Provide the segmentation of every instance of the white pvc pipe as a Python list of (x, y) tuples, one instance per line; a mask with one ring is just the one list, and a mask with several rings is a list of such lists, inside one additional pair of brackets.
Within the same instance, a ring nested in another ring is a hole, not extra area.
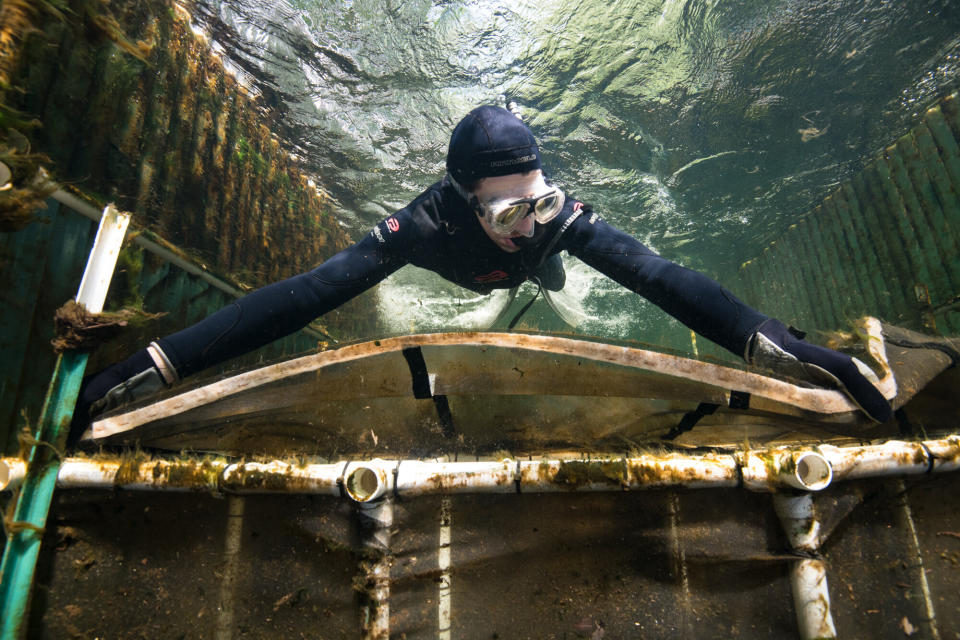
[(819, 453), (807, 452), (795, 456), (794, 472), (784, 479), (789, 485), (795, 488), (810, 491), (818, 491), (827, 487), (832, 481), (833, 475), (832, 468), (828, 460)]
[(269, 463), (240, 463), (226, 464), (220, 476), (220, 487), (224, 492), (245, 494), (250, 493), (279, 493), (341, 495), (339, 481), (343, 476), (345, 463), (296, 465), (277, 460)]
[(0, 491), (9, 488), (13, 488), (17, 487), (21, 484), (26, 473), (26, 462), (19, 458), (3, 458), (0, 462)]
[[(392, 483), (392, 477), (384, 460), (376, 459), (368, 463), (359, 463), (347, 465), (344, 474), (345, 479), (343, 483), (344, 489), (348, 497), (358, 503), (372, 503), (383, 497)], [(393, 462), (391, 466), (396, 466), (397, 462)]]
[(794, 549), (806, 552), (814, 552), (820, 547), (820, 524), (814, 513), (812, 495), (808, 493), (795, 494), (791, 493), (779, 493), (774, 495), (774, 508)]
[(955, 434), (942, 439), (919, 442), (889, 441), (879, 444), (850, 448), (821, 445), (818, 449), (831, 464), (835, 480), (848, 480), (878, 476), (924, 474), (930, 472), (946, 472), (960, 469), (960, 435)]
[(448, 495), (441, 498), (439, 541), (438, 548), (438, 568), (440, 572), (440, 578), (438, 584), (438, 604), (437, 608), (438, 620), (438, 640), (451, 640), (452, 636), (452, 573), (450, 569), (451, 565), (452, 525), (452, 500)]
[(791, 580), (794, 603), (801, 640), (809, 640), (835, 638), (837, 634), (830, 609), (830, 604), (825, 561), (818, 559), (805, 559), (794, 562), (791, 568)]
[(109, 286), (130, 220), (130, 214), (120, 212), (111, 204), (104, 209), (98, 230), (78, 291), (76, 301), (84, 306), (89, 313), (101, 314)]
[[(138, 234), (132, 238), (133, 243), (154, 254), (184, 271), (199, 278), (214, 287), (236, 298), (242, 297), (246, 293), (218, 278), (202, 267), (194, 264), (159, 244), (150, 240), (142, 235)], [(72, 210), (96, 222), (101, 219), (101, 213), (94, 207), (77, 197), (59, 188), (51, 197)], [(330, 338), (315, 330), (308, 327), (300, 330), (313, 338)]]
[(523, 461), (519, 463), (518, 474), (521, 488), (534, 487), (539, 491), (558, 491), (579, 490), (602, 491), (681, 486), (692, 488), (721, 487), (735, 487), (739, 484), (737, 459), (732, 455), (711, 454), (691, 455), (677, 454), (657, 455), (653, 454), (624, 459)]
[(832, 466), (825, 456), (811, 450), (801, 450), (781, 449), (770, 451), (748, 451), (741, 455), (743, 477), (744, 485), (753, 490), (775, 490), (784, 486), (807, 491), (818, 491), (824, 489), (832, 482), (833, 476)]
[[(57, 483), (62, 488), (122, 487), (132, 489), (189, 490), (215, 490), (231, 493), (286, 493), (344, 495), (360, 503), (374, 501), (391, 492), (409, 496), (433, 494), (640, 490), (667, 487), (709, 488), (742, 486), (753, 491), (774, 491), (790, 488), (820, 490), (832, 481), (882, 476), (945, 472), (960, 469), (960, 436), (952, 435), (944, 439), (921, 442), (890, 441), (882, 444), (850, 447), (788, 447), (723, 454), (651, 454), (628, 458), (610, 458), (569, 460), (448, 462), (378, 460), (329, 464), (297, 464), (277, 460), (267, 463), (230, 463), (224, 460), (137, 460), (76, 458), (64, 460)], [(26, 467), (18, 458), (4, 458), (0, 460), (0, 489), (20, 484)]]
[[(192, 491), (219, 491), (222, 474), (227, 465), (225, 461), (193, 460), (131, 460), (115, 459), (102, 460), (83, 458), (70, 458), (63, 460), (56, 484), (60, 488), (105, 488), (112, 487), (135, 490)], [(17, 459), (3, 458), (0, 462), (1, 467), (12, 461), (11, 470), (18, 470)], [(11, 482), (19, 480), (11, 472)]]
[(439, 493), (447, 494), (460, 493), (516, 492), (515, 478), (517, 461), (506, 459), (501, 461), (455, 462), (437, 462), (405, 461), (400, 464), (396, 480), (396, 489), (399, 494), (412, 496)]
[[(356, 512), (364, 533), (363, 544), (367, 552), (368, 559), (360, 563), (364, 581), (364, 593), (367, 598), (363, 627), (365, 640), (389, 640), (389, 622), (390, 572), (392, 557), (390, 549), (391, 539), (391, 530), (394, 520), (393, 500), (389, 495), (373, 502), (364, 502), (357, 505)], [(362, 469), (359, 474), (369, 482), (367, 474), (373, 472), (369, 469)], [(372, 482), (366, 488), (373, 486)]]
[[(836, 633), (830, 608), (830, 600), (825, 562), (817, 556), (795, 560), (791, 568), (791, 584), (796, 614), (801, 640), (813, 640), (819, 638), (836, 638)], [(819, 551), (821, 525), (815, 514), (812, 493), (806, 492), (801, 494), (779, 493), (774, 495), (774, 507), (793, 549), (800, 552), (815, 554)]]

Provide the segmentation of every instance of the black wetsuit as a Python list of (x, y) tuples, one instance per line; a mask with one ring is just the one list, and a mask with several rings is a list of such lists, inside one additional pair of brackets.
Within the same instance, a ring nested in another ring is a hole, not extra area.
[(354, 246), (345, 249), (311, 271), (261, 288), (188, 328), (158, 341), (182, 378), (294, 332), (376, 284), (407, 263), (426, 268), (459, 285), (481, 293), (517, 286), (539, 271), (550, 257), (564, 250), (633, 291), (640, 294), (701, 335), (742, 357), (749, 338), (768, 317), (750, 308), (710, 278), (666, 260), (630, 236), (614, 228), (581, 203), (568, 196), (561, 214), (545, 225), (537, 224), (533, 238), (522, 240), (522, 250), (511, 254), (502, 250), (488, 237), (462, 197), (446, 182), (435, 183), (403, 209), (384, 220)]

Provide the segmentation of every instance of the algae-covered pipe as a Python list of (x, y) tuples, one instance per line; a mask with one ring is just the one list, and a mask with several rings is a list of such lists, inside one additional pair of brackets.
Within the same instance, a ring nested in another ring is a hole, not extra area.
[(793, 549), (797, 552), (809, 556), (800, 558), (792, 563), (790, 576), (796, 615), (801, 639), (836, 638), (836, 630), (832, 619), (825, 561), (819, 556), (820, 536), (820, 523), (816, 518), (811, 492), (800, 493), (779, 493), (774, 495), (774, 506)]
[(740, 455), (741, 469), (744, 486), (753, 490), (774, 490), (789, 488), (807, 491), (819, 491), (829, 486), (833, 479), (832, 465), (822, 454), (810, 450), (779, 450), (755, 452), (750, 450)]
[(390, 547), (394, 513), (392, 496), (387, 495), (371, 502), (357, 503), (356, 514), (362, 533), (362, 543), (366, 552), (366, 557), (360, 564), (363, 581), (362, 593), (364, 600), (362, 627), (365, 640), (390, 640), (389, 625), (390, 570), (392, 559)]
[[(64, 488), (111, 488), (213, 491), (238, 494), (257, 493), (317, 494), (346, 497), (358, 503), (373, 502), (388, 494), (411, 496), (432, 494), (642, 490), (672, 487), (700, 488), (741, 487), (755, 491), (776, 491), (786, 489), (820, 491), (835, 481), (884, 476), (947, 472), (960, 469), (960, 434), (921, 442), (889, 441), (880, 444), (845, 447), (827, 445), (786, 447), (761, 450), (689, 455), (679, 453), (585, 459), (512, 460), (464, 462), (378, 459), (327, 464), (306, 464), (276, 460), (266, 463), (203, 459), (147, 460), (112, 458), (71, 458), (64, 461), (57, 484)], [(25, 467), (19, 458), (0, 458), (0, 489), (19, 486)]]

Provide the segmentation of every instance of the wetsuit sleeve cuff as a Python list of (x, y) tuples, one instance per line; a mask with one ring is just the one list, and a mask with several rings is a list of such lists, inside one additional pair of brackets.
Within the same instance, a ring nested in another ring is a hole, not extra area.
[(164, 381), (169, 386), (180, 380), (175, 368), (163, 350), (157, 342), (151, 342), (147, 348), (147, 352), (153, 362), (154, 366), (158, 369)]

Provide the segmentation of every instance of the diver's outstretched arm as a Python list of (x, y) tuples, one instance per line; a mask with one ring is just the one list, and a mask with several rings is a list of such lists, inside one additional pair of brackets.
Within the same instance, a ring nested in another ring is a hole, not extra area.
[(561, 240), (562, 247), (599, 271), (649, 300), (699, 334), (717, 343), (748, 362), (793, 375), (801, 374), (821, 384), (825, 383), (841, 387), (872, 420), (884, 422), (892, 417), (890, 405), (870, 379), (871, 371), (861, 362), (844, 354), (806, 342), (801, 335), (792, 332), (780, 321), (769, 317), (750, 307), (711, 278), (661, 257), (628, 234), (612, 227), (595, 215), (584, 215), (575, 221)]
[(78, 440), (92, 417), (111, 409), (156, 392), (184, 377), (251, 351), (302, 328), (314, 319), (337, 307), (378, 283), (408, 261), (400, 251), (391, 251), (369, 233), (363, 240), (337, 254), (313, 270), (261, 288), (237, 300), (190, 327), (158, 340), (124, 360), (86, 378), (80, 390), (70, 434), (70, 443)]

